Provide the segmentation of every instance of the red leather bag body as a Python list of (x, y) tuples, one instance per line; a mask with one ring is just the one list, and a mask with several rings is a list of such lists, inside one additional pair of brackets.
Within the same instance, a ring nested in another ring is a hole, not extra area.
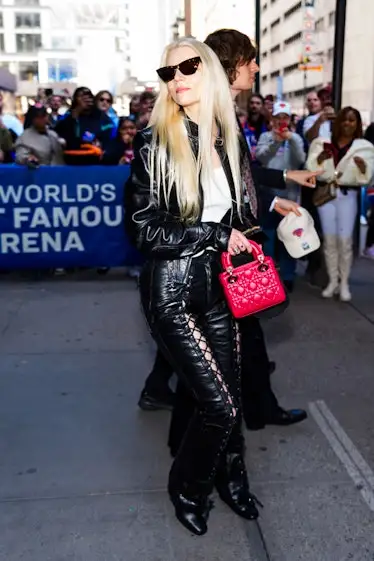
[(286, 301), (287, 297), (286, 292), (275, 266), (273, 259), (271, 257), (265, 256), (260, 246), (251, 240), (249, 240), (252, 248), (253, 261), (234, 268), (232, 264), (231, 257), (228, 252), (224, 252), (221, 257), (221, 260), (224, 272), (220, 273), (219, 278), (225, 294), (228, 305), (234, 317), (238, 319), (255, 314), (281, 304)]

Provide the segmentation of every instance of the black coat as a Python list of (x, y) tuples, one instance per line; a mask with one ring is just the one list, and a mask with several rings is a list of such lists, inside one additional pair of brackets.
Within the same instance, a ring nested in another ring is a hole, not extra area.
[[(85, 138), (86, 133), (91, 133), (93, 140), (98, 140), (104, 152), (110, 149), (113, 140), (114, 132), (114, 122), (103, 112), (95, 108), (88, 114), (83, 114), (76, 118), (70, 113), (68, 114), (55, 125), (55, 130), (59, 137), (63, 138), (66, 142), (65, 150), (78, 150), (85, 142)], [(100, 163), (100, 159), (95, 156), (65, 156), (66, 163), (70, 165), (87, 165)]]
[[(142, 253), (152, 259), (174, 260), (188, 258), (210, 246), (220, 251), (226, 251), (233, 226), (243, 231), (258, 223), (245, 207), (242, 199), (240, 205), (242, 209), (242, 219), (238, 215), (234, 184), (227, 156), (222, 145), (217, 142), (215, 147), (219, 156), (229, 184), (233, 201), (232, 209), (224, 218), (221, 223), (202, 223), (201, 219), (204, 196), (201, 184), (200, 188), (201, 212), (194, 224), (185, 224), (181, 218), (175, 191), (172, 191), (168, 208), (163, 195), (158, 204), (151, 198), (150, 179), (148, 171), (148, 159), (152, 138), (152, 130), (147, 128), (136, 135), (134, 142), (134, 159), (132, 163), (131, 174), (125, 188), (125, 221), (127, 232), (131, 240)], [(189, 137), (195, 156), (198, 152), (198, 127), (193, 122), (186, 120), (186, 125), (189, 132)], [(240, 142), (242, 158), (247, 157), (242, 141)]]

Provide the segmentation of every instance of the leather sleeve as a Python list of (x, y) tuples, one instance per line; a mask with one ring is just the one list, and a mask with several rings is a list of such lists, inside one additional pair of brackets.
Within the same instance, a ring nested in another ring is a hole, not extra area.
[(131, 174), (129, 179), (125, 186), (125, 222), (127, 233), (132, 241), (139, 251), (150, 257), (164, 259), (176, 259), (192, 255), (210, 246), (221, 251), (226, 251), (231, 233), (231, 226), (215, 223), (200, 223), (193, 225), (184, 224), (179, 217), (175, 217), (169, 212), (159, 207), (156, 201), (152, 198), (148, 165), (149, 142), (144, 138), (143, 133), (139, 133), (134, 140), (134, 159), (132, 163)]
[(255, 164), (251, 164), (251, 169), (254, 182), (256, 185), (260, 185), (264, 187), (270, 188), (274, 188), (280, 190), (286, 189), (286, 186), (283, 175), (283, 171), (274, 169), (261, 167)]

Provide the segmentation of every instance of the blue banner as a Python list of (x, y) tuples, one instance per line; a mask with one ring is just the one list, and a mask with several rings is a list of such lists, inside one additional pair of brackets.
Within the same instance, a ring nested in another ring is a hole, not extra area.
[(129, 175), (129, 166), (105, 167), (98, 166), (84, 167), (43, 167), (33, 170), (18, 166), (0, 166), (0, 269), (96, 267), (110, 267), (126, 265), (135, 265), (141, 262), (140, 256), (130, 245), (124, 230), (124, 212), (123, 207), (124, 185)]

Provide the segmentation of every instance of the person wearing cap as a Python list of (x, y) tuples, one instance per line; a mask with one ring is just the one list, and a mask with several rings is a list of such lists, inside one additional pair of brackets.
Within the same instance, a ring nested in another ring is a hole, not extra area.
[[(264, 167), (282, 170), (299, 168), (304, 164), (306, 157), (302, 138), (296, 133), (290, 131), (291, 109), (290, 104), (284, 101), (276, 101), (273, 107), (273, 130), (262, 134), (257, 145), (256, 156), (258, 160)], [(268, 207), (272, 208), (272, 200), (282, 194), (279, 189), (271, 188), (267, 185), (262, 185), (261, 194), (262, 205), (261, 222), (268, 239), (264, 246), (265, 252), (275, 257), (276, 229), (281, 219), (277, 213), (269, 212)], [(279, 249), (279, 261), (281, 276), (288, 289), (292, 291), (296, 267), (296, 262), (285, 249), (283, 245)], [(287, 182), (286, 189), (287, 199), (298, 202), (300, 198), (300, 188), (294, 182)]]
[(48, 128), (49, 120), (49, 116), (46, 107), (40, 103), (38, 103), (29, 108), (25, 118), (24, 131), (18, 138), (15, 144), (15, 159), (18, 164), (36, 167), (40, 165), (64, 165), (61, 138), (60, 140), (56, 132)]

